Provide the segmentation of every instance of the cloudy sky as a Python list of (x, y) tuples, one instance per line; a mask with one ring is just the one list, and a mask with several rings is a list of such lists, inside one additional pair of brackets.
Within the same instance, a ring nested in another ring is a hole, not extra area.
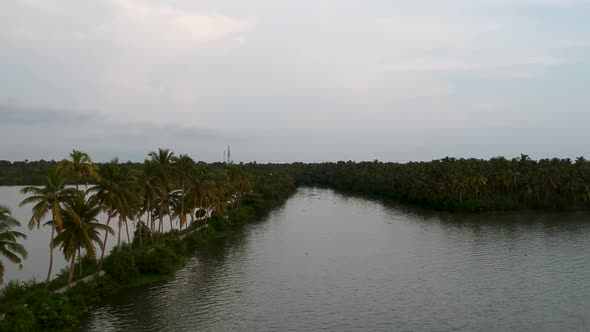
[(114, 0), (88, 1), (68, 0), (2, 0), (0, 15), (0, 159), (62, 159), (74, 148), (85, 150), (100, 162), (116, 156), (124, 160), (143, 160), (148, 152), (162, 146), (208, 161), (222, 160), (224, 147), (230, 143), (234, 160), (269, 162), (345, 160), (378, 160), (389, 161), (428, 160), (447, 156), (468, 157), (515, 156), (522, 152), (537, 158), (589, 156), (590, 130), (590, 22), (590, 1), (586, 0), (219, 0)]

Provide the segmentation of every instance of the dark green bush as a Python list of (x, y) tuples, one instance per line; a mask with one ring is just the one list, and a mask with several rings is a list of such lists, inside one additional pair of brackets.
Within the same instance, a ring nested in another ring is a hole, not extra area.
[(256, 209), (250, 206), (243, 206), (233, 210), (229, 212), (229, 217), (232, 222), (236, 224), (249, 222), (255, 219), (256, 217)]
[(204, 228), (203, 228), (198, 231), (189, 233), (184, 239), (185, 244), (186, 243), (187, 247), (189, 250), (193, 250), (205, 240), (212, 237), (216, 234), (215, 230), (211, 227), (206, 227)]
[(185, 238), (185, 239), (189, 239), (192, 241), (198, 242), (204, 239), (204, 235), (203, 237), (204, 231), (207, 229), (202, 229), (202, 230), (195, 232), (189, 233)]
[(78, 283), (68, 291), (68, 295), (72, 304), (82, 311), (88, 311), (92, 305), (96, 304), (99, 300), (100, 294), (96, 281), (92, 280), (92, 281)]
[(170, 248), (163, 246), (158, 246), (146, 252), (138, 252), (136, 257), (139, 270), (142, 274), (170, 274), (185, 263), (185, 256), (179, 256)]
[(132, 247), (137, 248), (141, 247), (140, 246), (139, 242), (140, 238), (140, 228), (141, 230), (141, 238), (144, 244), (149, 242), (153, 240), (153, 235), (152, 235), (150, 227), (144, 223), (143, 221), (136, 224), (138, 225), (135, 227), (133, 240), (132, 241)]
[(0, 321), (0, 331), (26, 332), (30, 331), (34, 331), (38, 330), (36, 322), (35, 315), (28, 308), (23, 305), (15, 306), (8, 309), (5, 313), (4, 319)]
[(176, 236), (172, 237), (169, 237), (164, 240), (164, 246), (171, 249), (176, 255), (181, 256), (187, 256), (188, 254), (187, 248), (185, 243)]
[(226, 218), (222, 216), (215, 216), (210, 219), (209, 223), (209, 227), (218, 232), (222, 232), (230, 229), (231, 227), (231, 222)]
[(100, 297), (105, 296), (111, 294), (116, 291), (119, 287), (109, 276), (105, 275), (103, 276), (98, 278), (95, 282), (95, 284), (96, 290)]
[(78, 323), (78, 318), (80, 311), (74, 306), (73, 306), (68, 295), (49, 292), (44, 292), (31, 299), (29, 308), (30, 310), (36, 318), (38, 326), (43, 329), (55, 329), (66, 330), (74, 328)]
[(519, 206), (518, 202), (508, 198), (500, 198), (496, 200), (495, 201), (495, 209), (501, 211), (511, 211), (518, 210)]
[(139, 271), (135, 263), (134, 256), (131, 252), (125, 249), (119, 252), (112, 252), (105, 260), (103, 265), (103, 269), (108, 276), (113, 280), (122, 284), (126, 284), (134, 280), (139, 275)]
[(467, 212), (478, 212), (501, 211), (509, 211), (518, 209), (518, 205), (515, 201), (508, 199), (501, 199), (494, 200), (466, 200), (458, 204), (458, 209)]
[(2, 303), (15, 302), (23, 302), (27, 294), (33, 289), (38, 289), (40, 290), (44, 288), (44, 286), (39, 284), (34, 280), (27, 282), (11, 281), (5, 285), (1, 292), (0, 299), (0, 308)]

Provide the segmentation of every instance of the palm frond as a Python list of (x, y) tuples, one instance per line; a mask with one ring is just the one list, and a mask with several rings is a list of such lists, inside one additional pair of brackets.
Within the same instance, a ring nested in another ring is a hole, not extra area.
[(26, 259), (28, 257), (28, 253), (24, 246), (22, 244), (14, 242), (4, 242), (0, 244), (0, 248), (2, 248), (11, 252), (14, 253), (21, 255), (22, 257)]
[(11, 262), (16, 264), (20, 264), (22, 262), (21, 258), (11, 251), (4, 247), (0, 246), (0, 255), (4, 256), (5, 257)]

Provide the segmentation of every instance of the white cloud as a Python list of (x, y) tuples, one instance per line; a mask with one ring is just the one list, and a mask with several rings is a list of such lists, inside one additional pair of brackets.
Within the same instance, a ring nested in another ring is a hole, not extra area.
[[(86, 103), (85, 108), (91, 107), (118, 117), (135, 118), (143, 114), (156, 120), (164, 118), (177, 111), (176, 103), (185, 104), (195, 99), (190, 94), (199, 95), (196, 89), (203, 80), (199, 77), (183, 78), (181, 72), (163, 77), (157, 73), (170, 64), (192, 58), (221, 55), (234, 50), (240, 46), (257, 25), (257, 19), (253, 17), (234, 17), (207, 10), (186, 10), (159, 2), (132, 0), (109, 0), (93, 3), (84, 3), (68, 0), (51, 2), (32, 0), (17, 2), (7, 14), (5, 22), (0, 24), (0, 42), (8, 43), (26, 55), (40, 56), (44, 63), (36, 75), (40, 75), (44, 71), (54, 71), (61, 67), (66, 70), (62, 79), (51, 74), (50, 79), (68, 90), (68, 99), (56, 104), (55, 97), (30, 96), (33, 91), (23, 91), (27, 96), (15, 97), (24, 100), (36, 100), (33, 104), (41, 106), (76, 108)], [(76, 76), (89, 70), (93, 73), (81, 85), (69, 86), (68, 76)], [(172, 113), (162, 114), (160, 109), (165, 106)], [(14, 100), (14, 96), (4, 96), (0, 95), (0, 99)], [(160, 108), (150, 110), (150, 105)]]
[(207, 45), (212, 45), (220, 41), (237, 41), (240, 36), (253, 28), (257, 21), (253, 18), (232, 18), (224, 15), (192, 12), (164, 5), (149, 4), (135, 0), (117, 0), (113, 2), (119, 10), (119, 14), (115, 21), (114, 28), (105, 27), (108, 35), (116, 40), (121, 47), (134, 48), (138, 51), (146, 51), (158, 54), (173, 55)]
[[(175, 73), (176, 77), (162, 77), (157, 73), (161, 68), (190, 57), (200, 57), (207, 53), (227, 52), (240, 45), (256, 25), (256, 18), (233, 18), (225, 15), (186, 11), (163, 5), (147, 4), (143, 2), (126, 0), (117, 0), (119, 13), (107, 34), (113, 41), (112, 49), (120, 52), (105, 71), (106, 84), (118, 93), (104, 101), (103, 108), (122, 111), (131, 118), (141, 115), (151, 117), (155, 122), (167, 119), (174, 113), (179, 113), (178, 107), (192, 103), (199, 94), (199, 86), (207, 82), (199, 77), (186, 78), (182, 73)], [(168, 113), (162, 113), (160, 108), (169, 108)], [(160, 100), (153, 101), (154, 97)]]

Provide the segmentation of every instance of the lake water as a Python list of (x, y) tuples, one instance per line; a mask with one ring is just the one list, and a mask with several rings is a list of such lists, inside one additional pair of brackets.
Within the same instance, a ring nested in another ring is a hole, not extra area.
[(127, 291), (107, 300), (92, 312), (82, 326), (83, 331), (449, 331), (537, 331), (590, 330), (590, 213), (574, 213), (459, 215), (437, 214), (360, 198), (344, 196), (325, 189), (302, 188), (282, 207), (260, 222), (244, 226), (229, 237), (213, 241), (195, 253), (184, 268), (166, 283)]

